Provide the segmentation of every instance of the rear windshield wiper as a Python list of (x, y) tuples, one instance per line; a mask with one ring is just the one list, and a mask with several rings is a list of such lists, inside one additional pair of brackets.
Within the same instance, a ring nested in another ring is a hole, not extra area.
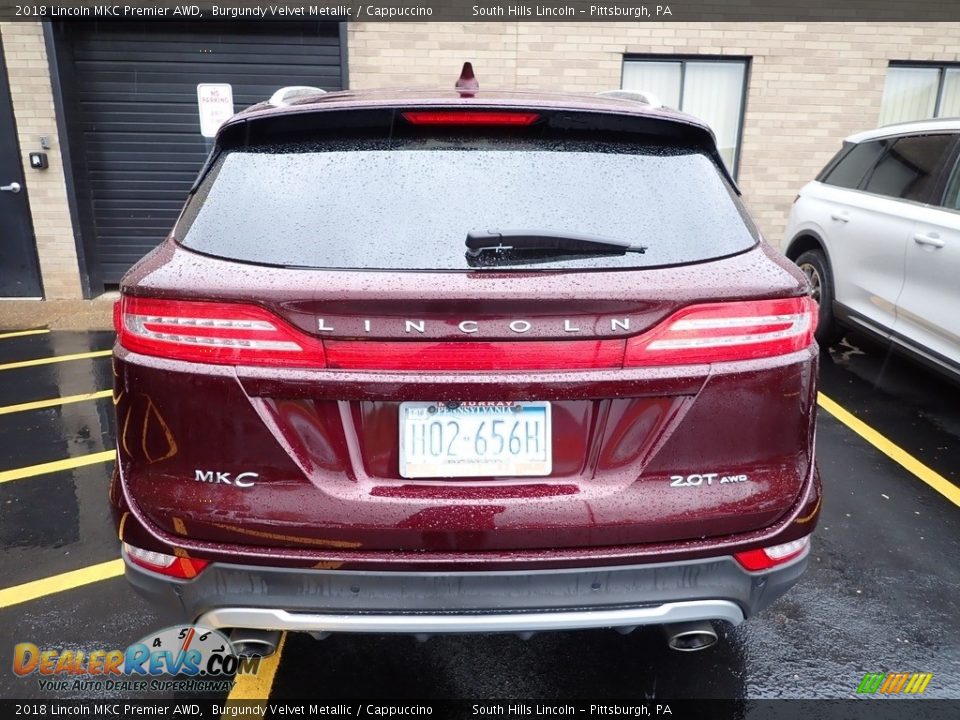
[(591, 236), (535, 230), (490, 230), (468, 232), (466, 237), (467, 257), (477, 258), (485, 252), (500, 253), (517, 253), (532, 252), (537, 254), (578, 255), (623, 255), (630, 252), (643, 253), (647, 250), (646, 246), (633, 245), (629, 242)]

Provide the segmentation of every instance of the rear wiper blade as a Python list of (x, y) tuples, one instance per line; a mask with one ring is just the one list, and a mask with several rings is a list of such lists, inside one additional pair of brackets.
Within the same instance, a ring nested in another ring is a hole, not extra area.
[(547, 252), (559, 254), (594, 255), (623, 255), (629, 252), (644, 253), (647, 247), (634, 245), (628, 242), (592, 236), (536, 230), (489, 230), (468, 232), (466, 238), (467, 256), (475, 258), (488, 251), (499, 253), (531, 251)]

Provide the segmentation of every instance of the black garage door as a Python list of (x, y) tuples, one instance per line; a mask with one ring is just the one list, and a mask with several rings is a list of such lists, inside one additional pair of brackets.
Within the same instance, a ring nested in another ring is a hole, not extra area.
[(340, 29), (336, 23), (148, 23), (75, 23), (55, 25), (53, 31), (70, 148), (71, 174), (75, 183), (76, 208), (84, 255), (83, 261), (93, 292), (118, 282), (126, 270), (167, 235), (208, 151), (209, 142), (200, 135), (196, 86), (200, 83), (231, 83), (236, 111), (268, 98), (279, 86), (310, 85), (333, 91), (344, 87)]

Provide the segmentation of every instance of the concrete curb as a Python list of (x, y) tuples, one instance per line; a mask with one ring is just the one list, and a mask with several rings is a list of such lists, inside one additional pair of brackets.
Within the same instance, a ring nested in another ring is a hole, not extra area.
[(92, 300), (3, 300), (0, 304), (0, 331), (11, 331), (46, 327), (52, 330), (83, 331), (94, 330), (113, 330), (112, 316), (115, 292)]

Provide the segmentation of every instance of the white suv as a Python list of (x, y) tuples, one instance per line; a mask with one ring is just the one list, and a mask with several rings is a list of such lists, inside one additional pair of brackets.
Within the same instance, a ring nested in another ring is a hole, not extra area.
[(823, 347), (841, 339), (844, 328), (859, 328), (884, 339), (932, 367), (960, 377), (960, 122), (957, 118), (913, 122), (880, 128), (850, 136), (817, 178), (804, 187), (793, 204), (784, 241), (787, 257), (796, 262), (810, 279), (812, 296), (821, 304), (817, 337)]

